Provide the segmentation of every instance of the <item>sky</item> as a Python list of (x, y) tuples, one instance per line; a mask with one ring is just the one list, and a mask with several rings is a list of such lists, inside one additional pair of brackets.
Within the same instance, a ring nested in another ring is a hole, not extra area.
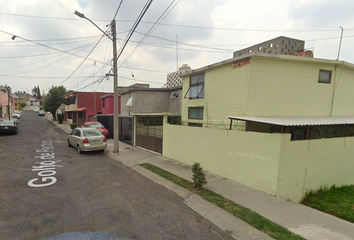
[[(63, 86), (68, 90), (87, 92), (113, 92), (113, 77), (105, 74), (112, 74), (113, 45), (111, 24), (113, 19), (116, 21), (118, 64), (118, 86), (127, 86), (137, 83), (149, 84), (153, 88), (163, 87), (166, 82), (167, 74), (175, 71), (183, 64), (187, 64), (194, 69), (232, 58), (232, 52), (281, 36), (304, 40), (306, 49), (313, 50), (315, 58), (338, 59), (354, 64), (354, 1), (342, 0), (250, 0), (246, 1), (234, 0), (153, 0), (140, 22), (136, 22), (149, 0), (72, 0), (0, 0), (0, 85), (9, 85), (13, 92), (21, 92), (32, 93), (33, 88), (39, 85), (42, 95), (55, 86)], [(87, 19), (76, 16), (75, 11), (83, 13)], [(107, 33), (102, 33), (98, 28)]]

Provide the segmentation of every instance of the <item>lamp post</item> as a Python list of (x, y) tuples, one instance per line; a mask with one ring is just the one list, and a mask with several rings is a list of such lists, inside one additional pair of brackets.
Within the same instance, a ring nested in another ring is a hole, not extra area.
[(114, 151), (115, 153), (119, 153), (119, 117), (118, 113), (119, 109), (118, 102), (118, 85), (117, 60), (116, 39), (116, 25), (115, 20), (112, 20), (111, 25), (112, 37), (107, 34), (92, 21), (86, 17), (82, 13), (75, 11), (74, 14), (89, 21), (108, 37), (110, 39), (113, 41), (113, 71), (114, 81), (113, 85), (114, 91), (114, 139)]

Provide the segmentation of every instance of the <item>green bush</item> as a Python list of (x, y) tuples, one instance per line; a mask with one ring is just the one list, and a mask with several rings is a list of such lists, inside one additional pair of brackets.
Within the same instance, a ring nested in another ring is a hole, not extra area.
[(57, 114), (57, 119), (59, 124), (63, 124), (62, 123), (64, 119), (64, 115), (60, 113)]
[(77, 126), (77, 124), (75, 123), (71, 123), (70, 126), (70, 127), (73, 131)]
[(193, 177), (192, 176), (193, 184), (194, 182), (193, 188), (197, 189), (201, 189), (202, 187), (203, 186), (207, 184), (207, 181), (205, 175), (203, 171), (203, 169), (200, 165), (200, 163), (194, 163), (192, 167)]

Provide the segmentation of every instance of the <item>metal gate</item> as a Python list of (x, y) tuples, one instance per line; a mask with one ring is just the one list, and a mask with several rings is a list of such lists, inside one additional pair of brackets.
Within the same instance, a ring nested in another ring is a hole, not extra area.
[(132, 117), (120, 117), (119, 120), (119, 140), (131, 145), (133, 144), (133, 140), (132, 136), (133, 132), (132, 123)]
[(161, 116), (145, 116), (143, 117), (138, 117), (137, 119), (136, 134), (136, 146), (152, 151), (158, 153), (162, 154), (163, 127), (163, 117)]

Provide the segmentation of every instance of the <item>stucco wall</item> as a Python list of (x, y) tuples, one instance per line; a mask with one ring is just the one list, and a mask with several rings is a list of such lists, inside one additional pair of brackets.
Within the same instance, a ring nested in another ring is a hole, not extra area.
[[(129, 116), (129, 109), (134, 113), (162, 113), (167, 112), (173, 115), (181, 115), (181, 90), (174, 90), (176, 91), (134, 91), (122, 94), (121, 96), (122, 102), (122, 111), (121, 116)], [(130, 94), (134, 100), (132, 102), (133, 106), (126, 106)], [(179, 93), (177, 98), (169, 98), (173, 92), (177, 92)]]
[(101, 99), (101, 102), (102, 114), (114, 114), (114, 98), (115, 97), (112, 96), (104, 98), (105, 103), (105, 107), (103, 107), (103, 99)]
[(336, 77), (336, 81), (335, 88), (333, 93), (334, 97), (333, 112), (333, 116), (354, 116), (354, 96), (353, 92), (354, 86), (354, 71), (351, 69), (342, 66), (338, 66), (335, 77)]
[(282, 136), (279, 134), (267, 134), (251, 132), (222, 130), (218, 129), (191, 127), (173, 125), (165, 124), (163, 136), (163, 155), (192, 166), (193, 162), (199, 162), (204, 169), (215, 174), (238, 182), (259, 190), (275, 195), (277, 187), (278, 165)]
[(354, 137), (347, 137), (345, 138), (322, 139), (305, 141), (290, 141), (286, 139), (283, 140), (280, 157), (278, 188), (277, 195), (284, 199), (290, 199), (293, 201), (300, 201), (307, 190), (315, 190), (325, 186), (354, 184), (354, 176), (353, 172), (354, 166)]
[(246, 116), (330, 116), (332, 97), (334, 81), (332, 72), (332, 84), (318, 83), (319, 69), (330, 70), (334, 70), (333, 64), (315, 63), (306, 61), (293, 61), (273, 58), (261, 58), (253, 57), (251, 60), (251, 72), (249, 82), (249, 98)]
[[(242, 116), (246, 113), (247, 99), (247, 81), (250, 69), (250, 65), (243, 66), (240, 68), (233, 68), (230, 63), (218, 67), (212, 68), (205, 72), (204, 97), (203, 99), (192, 99), (184, 98), (189, 88), (189, 82), (190, 76), (188, 75), (183, 78), (182, 122), (196, 122), (206, 124), (203, 126), (210, 126), (214, 125), (216, 127), (222, 125), (228, 126), (229, 123), (228, 116)], [(188, 120), (188, 107), (203, 107), (203, 120)]]

